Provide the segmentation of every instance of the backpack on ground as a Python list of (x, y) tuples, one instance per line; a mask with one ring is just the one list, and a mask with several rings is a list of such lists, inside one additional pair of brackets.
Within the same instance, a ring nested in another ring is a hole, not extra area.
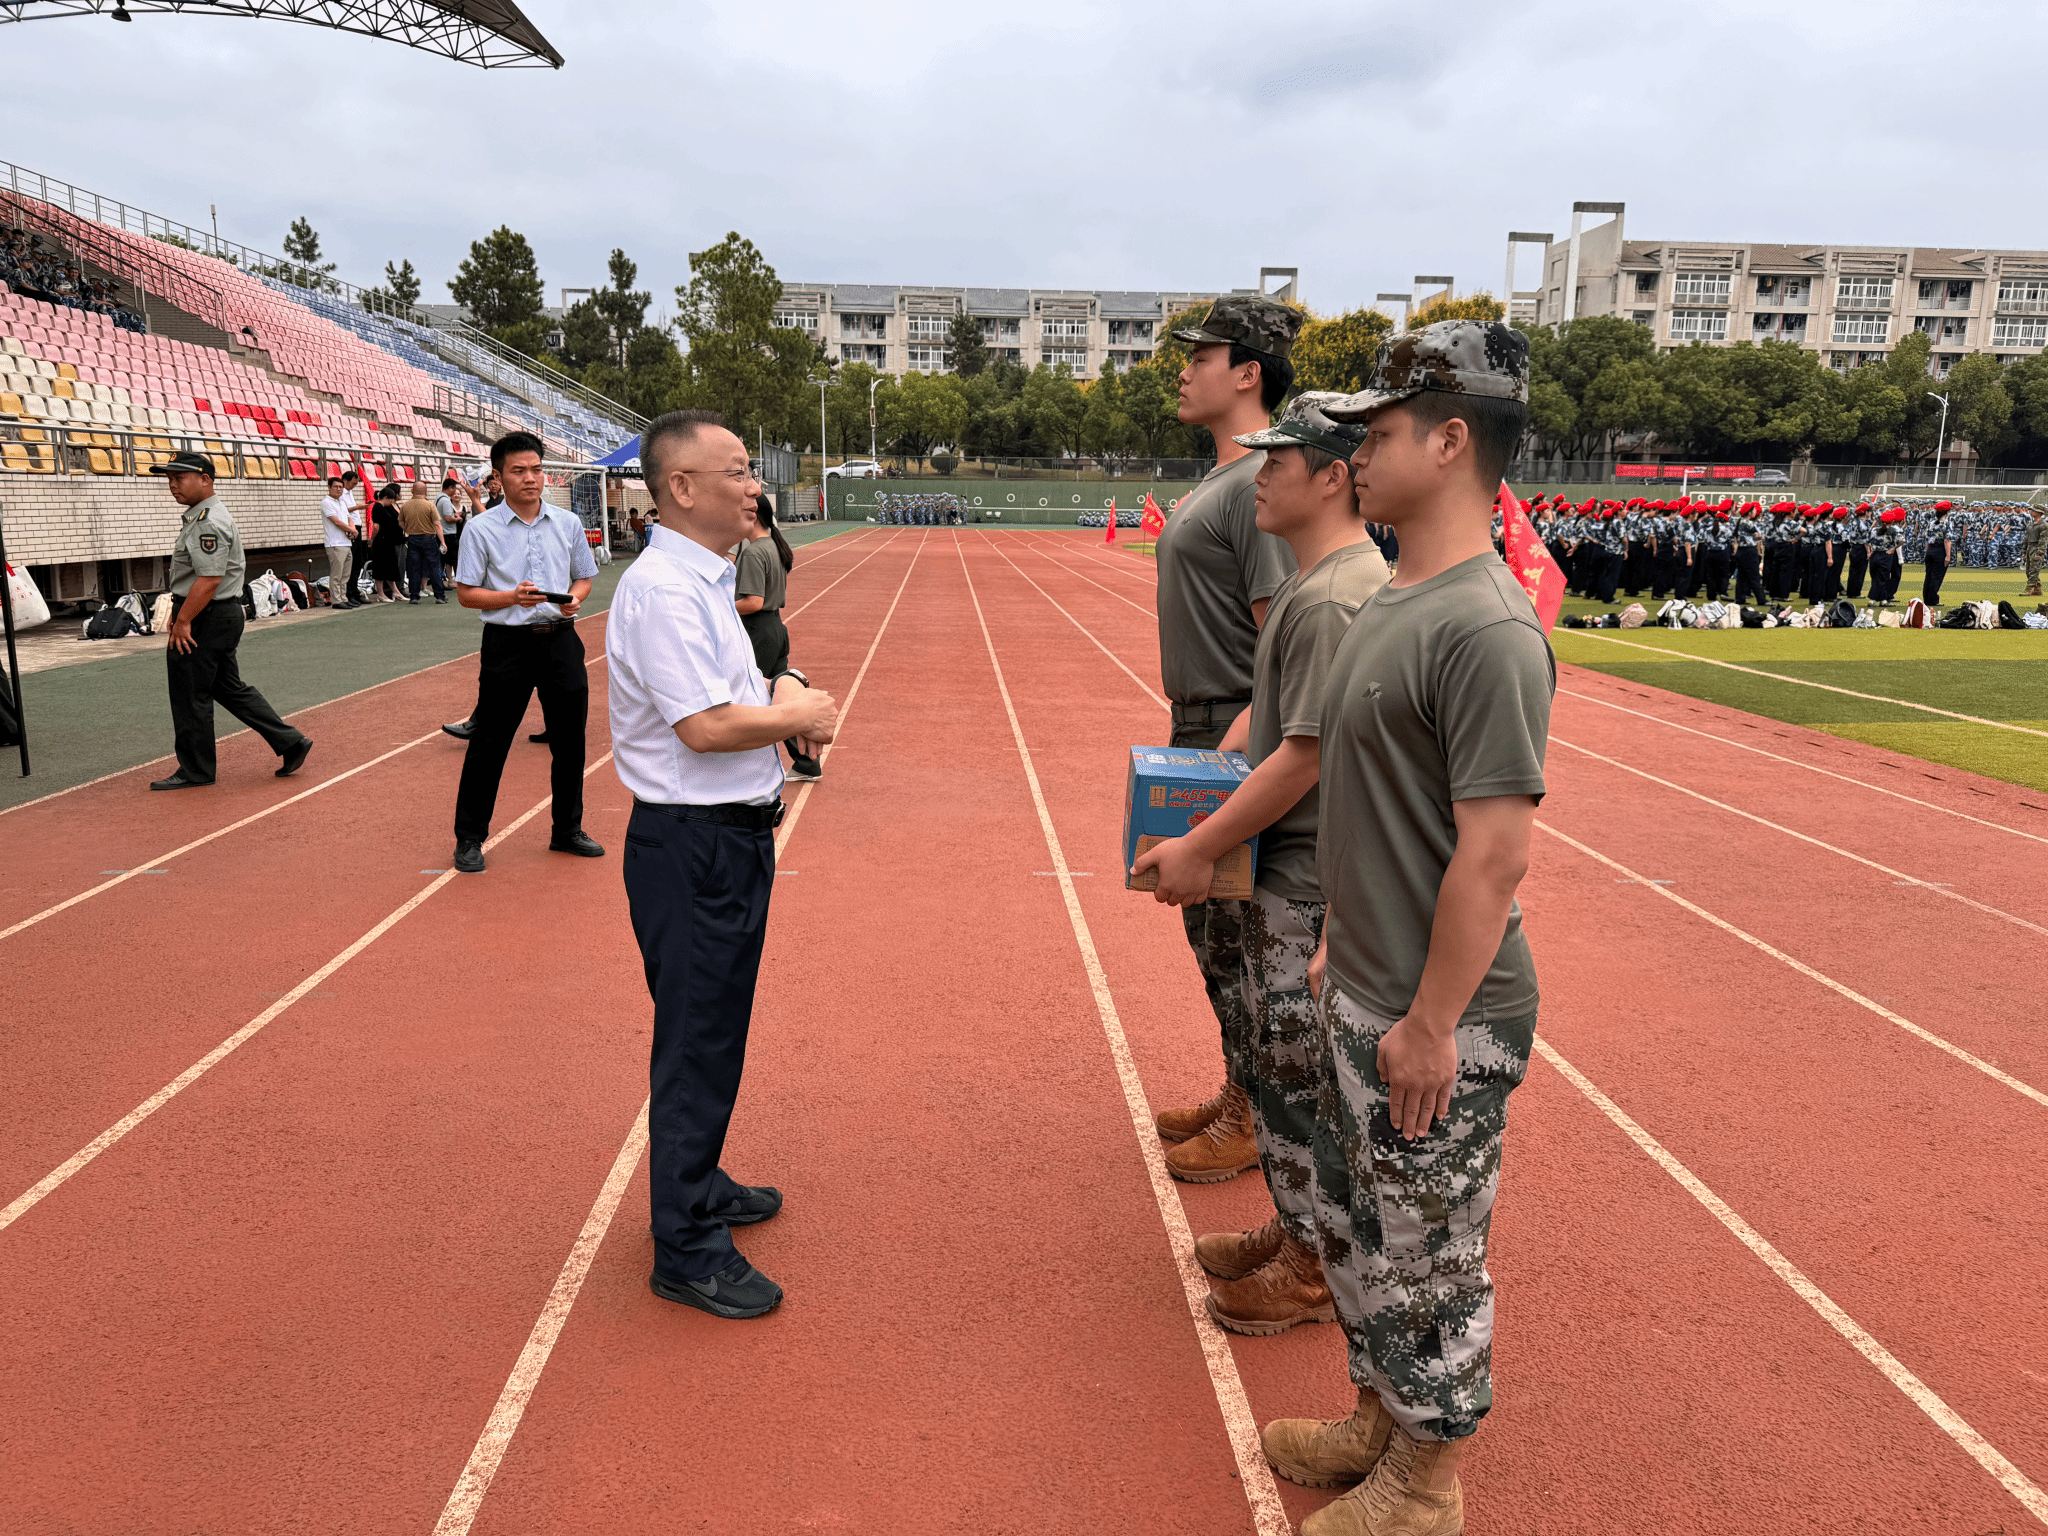
[(1634, 628), (1641, 627), (1647, 619), (1647, 611), (1641, 603), (1631, 603), (1619, 615), (1619, 628)]
[(90, 616), (83, 625), (83, 637), (88, 640), (122, 638), (142, 631), (134, 618), (125, 608), (116, 604), (102, 607)]
[(2000, 629), (2022, 630), (2027, 627), (2015, 607), (2007, 600), (2000, 600), (1997, 606)]
[(115, 605), (128, 614), (134, 622), (138, 632), (146, 633), (150, 632), (150, 612), (143, 607), (141, 597), (132, 591), (117, 598)]
[(1935, 622), (1938, 627), (1957, 629), (1977, 628), (1976, 618), (1972, 605), (1964, 603), (1956, 605), (1940, 615)]
[(1902, 622), (1904, 628), (1923, 629), (1929, 627), (1933, 621), (1929, 608), (1922, 599), (1915, 598), (1908, 602)]
[(1857, 628), (1857, 611), (1853, 602), (1846, 599), (1837, 599), (1828, 610), (1831, 628)]

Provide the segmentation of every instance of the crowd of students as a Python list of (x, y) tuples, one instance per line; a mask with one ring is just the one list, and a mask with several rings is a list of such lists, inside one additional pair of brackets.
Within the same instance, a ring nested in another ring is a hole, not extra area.
[(147, 329), (143, 317), (119, 302), (117, 285), (108, 279), (85, 276), (74, 259), (45, 247), (41, 235), (18, 227), (0, 227), (0, 280), (12, 290), (53, 304), (108, 315), (117, 327), (142, 334)]

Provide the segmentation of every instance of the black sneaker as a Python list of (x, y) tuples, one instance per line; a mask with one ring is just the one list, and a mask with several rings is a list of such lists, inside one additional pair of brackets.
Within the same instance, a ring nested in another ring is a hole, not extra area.
[(550, 851), (560, 851), (583, 857), (594, 858), (603, 856), (605, 850), (585, 832), (579, 830), (572, 833), (552, 835), (549, 845)]
[(708, 1214), (730, 1226), (753, 1224), (766, 1220), (779, 1213), (783, 1205), (783, 1196), (779, 1190), (770, 1186), (743, 1186), (741, 1195), (723, 1206), (714, 1209)]
[(783, 1289), (754, 1268), (743, 1256), (737, 1256), (730, 1266), (714, 1275), (700, 1280), (676, 1280), (664, 1276), (657, 1270), (650, 1274), (650, 1288), (656, 1295), (728, 1319), (743, 1319), (761, 1316), (774, 1309), (783, 1300)]
[(465, 873), (475, 873), (484, 872), (486, 865), (481, 842), (476, 840), (464, 839), (457, 842), (451, 865), (455, 870)]
[(311, 739), (302, 737), (301, 742), (284, 755), (282, 765), (275, 772), (275, 776), (281, 778), (288, 777), (297, 772), (304, 762), (313, 744)]
[(467, 741), (473, 735), (474, 727), (474, 720), (465, 720), (460, 722), (445, 723), (440, 727), (444, 733), (454, 738)]

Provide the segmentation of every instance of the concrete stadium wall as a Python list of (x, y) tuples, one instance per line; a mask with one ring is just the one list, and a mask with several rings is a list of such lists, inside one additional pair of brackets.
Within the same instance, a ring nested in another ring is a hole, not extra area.
[(1112, 481), (951, 479), (922, 476), (910, 479), (852, 479), (834, 476), (832, 482), (830, 518), (863, 522), (875, 513), (877, 493), (900, 496), (950, 493), (959, 497), (971, 518), (999, 513), (1004, 522), (1072, 523), (1083, 512), (1105, 512), (1113, 498), (1120, 514), (1139, 510), (1148, 492), (1167, 513), (1198, 481)]
[[(168, 555), (178, 532), (180, 509), (160, 479), (8, 474), (0, 476), (0, 509), (9, 559), (21, 565), (59, 565)], [(216, 489), (242, 532), (245, 547), (252, 550), (320, 545), (323, 536), (318, 505), (325, 487), (312, 481), (222, 480)]]

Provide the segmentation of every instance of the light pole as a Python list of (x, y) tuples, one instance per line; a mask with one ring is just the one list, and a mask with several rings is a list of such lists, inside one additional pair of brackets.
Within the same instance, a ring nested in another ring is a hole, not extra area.
[(877, 459), (877, 447), (875, 401), (875, 392), (882, 380), (882, 375), (878, 372), (870, 385), (870, 460)]
[(1946, 394), (1927, 391), (1927, 397), (1941, 400), (1941, 417), (1931, 483), (1938, 486), (1942, 455), (1945, 445), (1946, 414), (1949, 407), (1949, 400)]

